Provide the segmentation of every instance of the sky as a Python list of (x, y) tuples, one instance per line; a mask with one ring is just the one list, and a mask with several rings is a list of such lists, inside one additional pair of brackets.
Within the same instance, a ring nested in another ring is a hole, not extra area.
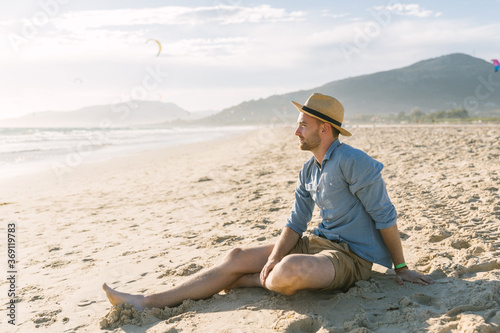
[(133, 1), (129, 0), (25, 0), (0, 4), (0, 120), (46, 110), (66, 111), (88, 106), (109, 104), (139, 99), (174, 103), (190, 112), (223, 109), (250, 100), (317, 87), (336, 80), (408, 66), (419, 61), (453, 53), (463, 53), (489, 61), (494, 58), (500, 59), (500, 0), (452, 1), (356, 1), (312, 0), (307, 1), (179, 0), (168, 1), (152, 0)]

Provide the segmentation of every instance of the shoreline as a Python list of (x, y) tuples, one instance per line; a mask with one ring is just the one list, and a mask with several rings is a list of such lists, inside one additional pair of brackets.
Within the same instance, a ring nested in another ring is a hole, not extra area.
[(139, 168), (144, 168), (150, 163), (157, 163), (162, 160), (167, 161), (178, 157), (191, 155), (211, 149), (214, 145), (216, 147), (232, 140), (240, 140), (244, 137), (249, 136), (260, 129), (246, 129), (241, 133), (232, 133), (217, 138), (213, 138), (207, 141), (180, 143), (159, 148), (152, 148), (109, 157), (101, 160), (90, 160), (77, 165), (75, 167), (63, 166), (57, 170), (54, 168), (46, 168), (8, 177), (0, 178), (0, 188), (5, 190), (0, 192), (0, 198), (14, 195), (16, 193), (22, 193), (26, 191), (26, 186), (31, 190), (38, 188), (43, 191), (44, 188), (53, 186), (58, 187), (67, 182), (77, 182), (83, 177), (85, 178), (92, 174), (97, 174), (108, 173), (113, 169), (124, 169), (132, 167), (134, 165)]
[(172, 128), (164, 129), (120, 128), (104, 131), (93, 128), (50, 128), (46, 129), (34, 128), (22, 128), (22, 133), (4, 137), (7, 141), (5, 150), (2, 154), (2, 160), (0, 168), (0, 180), (36, 173), (42, 171), (52, 170), (56, 173), (64, 173), (71, 169), (78, 168), (83, 164), (104, 161), (114, 157), (134, 155), (143, 152), (195, 143), (201, 143), (232, 136), (243, 131), (252, 131), (257, 127), (241, 126), (229, 126), (221, 128)]
[[(9, 203), (0, 205), (0, 233), (6, 234), (6, 223), (13, 220), (17, 226), (18, 268), (16, 332), (45, 331), (97, 332), (103, 322), (113, 332), (189, 331), (194, 332), (233, 330), (268, 332), (290, 331), (302, 327), (313, 327), (319, 331), (440, 331), (494, 330), (500, 327), (500, 300), (494, 297), (500, 290), (500, 173), (498, 169), (500, 127), (419, 127), (352, 128), (353, 136), (340, 140), (366, 152), (384, 164), (383, 175), (391, 198), (398, 212), (398, 222), (407, 265), (435, 278), (435, 285), (396, 284), (393, 271), (375, 266), (371, 279), (359, 282), (346, 293), (303, 292), (287, 297), (258, 288), (234, 290), (200, 301), (186, 303), (174, 311), (147, 310), (134, 320), (134, 313), (112, 308), (100, 286), (105, 282), (123, 292), (147, 294), (161, 291), (179, 283), (198, 271), (216, 264), (231, 248), (270, 244), (277, 238), (292, 207), (297, 176), (302, 165), (312, 154), (298, 150), (293, 128), (263, 128), (216, 141), (157, 150), (83, 165), (59, 182), (47, 172), (20, 178), (6, 186), (1, 180), (2, 200), (9, 194)], [(320, 222), (316, 209), (308, 230)], [(0, 285), (7, 296), (7, 280)]]

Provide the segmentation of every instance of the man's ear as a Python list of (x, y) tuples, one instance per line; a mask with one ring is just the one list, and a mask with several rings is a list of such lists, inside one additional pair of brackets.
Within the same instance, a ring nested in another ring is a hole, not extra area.
[(329, 129), (330, 126), (331, 125), (325, 122), (321, 124), (323, 125), (323, 127), (321, 132), (324, 134), (329, 133), (327, 132), (332, 129)]

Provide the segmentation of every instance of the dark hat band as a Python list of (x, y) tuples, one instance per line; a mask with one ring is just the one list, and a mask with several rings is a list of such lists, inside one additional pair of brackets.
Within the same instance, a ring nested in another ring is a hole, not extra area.
[(302, 106), (302, 110), (303, 110), (319, 118), (328, 122), (330, 122), (340, 127), (341, 127), (342, 123), (335, 120), (317, 111), (306, 106)]

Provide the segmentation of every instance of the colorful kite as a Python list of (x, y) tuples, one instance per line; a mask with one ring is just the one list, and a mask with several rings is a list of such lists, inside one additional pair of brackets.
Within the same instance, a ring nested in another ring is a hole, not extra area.
[(499, 60), (495, 59), (490, 60), (493, 62), (495, 70), (495, 72), (498, 72), (499, 70), (500, 64)]
[(157, 55), (158, 56), (160, 55), (162, 48), (161, 44), (158, 40), (154, 39), (150, 39), (145, 42), (148, 43), (149, 41), (153, 41), (157, 43), (159, 48)]

